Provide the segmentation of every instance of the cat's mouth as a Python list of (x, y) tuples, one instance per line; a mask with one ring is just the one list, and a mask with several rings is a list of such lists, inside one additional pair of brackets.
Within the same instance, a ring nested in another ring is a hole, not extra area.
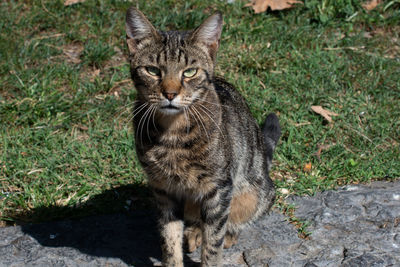
[(163, 106), (160, 107), (160, 109), (163, 113), (168, 114), (170, 115), (179, 113), (181, 110), (180, 108), (176, 106), (171, 103), (170, 104)]
[(160, 107), (162, 108), (160, 109), (174, 109), (179, 110), (179, 108), (171, 104), (168, 105)]

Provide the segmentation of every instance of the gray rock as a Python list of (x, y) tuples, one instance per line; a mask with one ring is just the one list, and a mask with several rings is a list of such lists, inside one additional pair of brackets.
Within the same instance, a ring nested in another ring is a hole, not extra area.
[(376, 182), (369, 185), (351, 186), (344, 187), (336, 191), (330, 191), (319, 193), (313, 197), (292, 197), (291, 201), (297, 208), (295, 215), (299, 218), (311, 222), (311, 226), (307, 230), (312, 232), (311, 241), (304, 241), (303, 245), (310, 250), (314, 249), (316, 254), (311, 256), (308, 260), (318, 266), (328, 266), (326, 261), (321, 263), (321, 260), (331, 260), (334, 266), (400, 266), (400, 247), (397, 238), (400, 232), (399, 224), (400, 220), (400, 182), (391, 183)]
[[(251, 227), (242, 232), (237, 245), (224, 251), (224, 267), (253, 266), (297, 266), (301, 267), (340, 266), (400, 266), (400, 181), (391, 183), (375, 182), (369, 185), (347, 186), (338, 190), (319, 193), (312, 197), (292, 197), (288, 200), (297, 207), (295, 216), (310, 223), (308, 229), (312, 234), (310, 240), (300, 239), (294, 226), (289, 224), (286, 217), (276, 212), (272, 212), (258, 221)], [(12, 227), (0, 228), (0, 266), (160, 266), (160, 251), (155, 220), (151, 212), (137, 211), (127, 214), (119, 214), (91, 217), (82, 219)], [(185, 256), (186, 266), (198, 266), (200, 255), (198, 250)]]

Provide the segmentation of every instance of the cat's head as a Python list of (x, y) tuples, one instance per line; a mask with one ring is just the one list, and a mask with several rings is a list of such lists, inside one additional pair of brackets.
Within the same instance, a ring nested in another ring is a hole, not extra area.
[(164, 32), (158, 31), (140, 11), (132, 7), (127, 11), (126, 22), (127, 41), (129, 52), (132, 78), (138, 91), (140, 100), (156, 106), (162, 114), (177, 114), (183, 112), (184, 108), (205, 97), (210, 87), (213, 74), (216, 55), (219, 45), (223, 21), (221, 13), (215, 13), (207, 19), (198, 27), (192, 31), (182, 32), (174, 31)]

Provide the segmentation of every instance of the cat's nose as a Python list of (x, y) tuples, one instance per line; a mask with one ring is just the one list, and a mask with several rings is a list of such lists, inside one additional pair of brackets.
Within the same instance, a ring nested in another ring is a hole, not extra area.
[(166, 76), (163, 80), (161, 84), (161, 91), (164, 97), (171, 101), (180, 93), (181, 89), (181, 84), (179, 80), (174, 77), (168, 76)]
[(163, 92), (164, 97), (165, 97), (170, 101), (172, 101), (178, 94), (174, 92)]

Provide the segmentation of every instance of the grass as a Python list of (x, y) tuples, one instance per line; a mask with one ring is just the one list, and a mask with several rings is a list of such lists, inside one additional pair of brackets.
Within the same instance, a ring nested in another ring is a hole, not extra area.
[[(368, 13), (362, 9), (360, 1), (349, 0), (333, 1), (305, 1), (304, 5), (288, 11), (253, 14), (240, 0), (228, 5), (223, 1), (157, 1), (134, 2), (158, 28), (165, 29), (188, 29), (196, 26), (214, 10), (219, 9), (224, 13), (225, 24), (218, 59), (217, 73), (235, 85), (246, 98), (254, 115), (260, 123), (269, 112), (277, 112), (284, 132), (276, 152), (272, 175), (279, 192), (278, 207), (283, 205), (287, 194), (312, 194), (346, 184), (365, 183), (375, 180), (393, 180), (400, 177), (400, 24), (400, 1), (387, 1)], [(62, 1), (28, 1), (3, 1), (0, 5), (0, 164), (0, 221), (7, 224), (44, 221), (85, 215), (120, 211), (148, 205), (146, 201), (148, 193), (143, 173), (136, 159), (129, 112), (136, 93), (129, 79), (129, 68), (126, 58), (124, 16), (126, 10), (132, 3), (120, 0), (92, 1), (65, 7)], [(309, 108), (314, 104), (339, 114), (330, 124)], [(300, 224), (300, 231), (304, 231), (304, 224)]]

